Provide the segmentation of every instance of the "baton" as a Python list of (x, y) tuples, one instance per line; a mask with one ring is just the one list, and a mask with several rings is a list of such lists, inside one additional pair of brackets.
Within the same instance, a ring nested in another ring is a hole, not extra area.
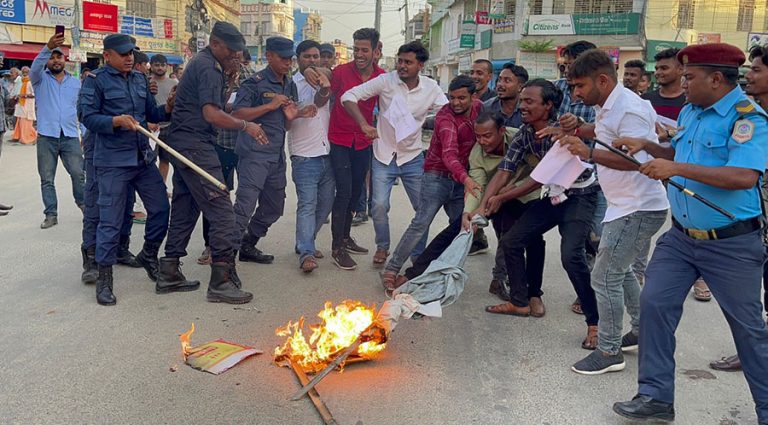
[[(664, 179), (663, 181), (676, 188), (685, 194), (692, 197), (730, 219), (735, 221), (735, 216), (724, 209), (680, 184), (670, 179)], [(638, 167), (642, 165), (638, 160), (621, 150), (616, 148), (609, 144), (596, 139), (592, 139), (598, 144), (606, 148), (613, 153), (622, 157), (638, 166)]]
[(140, 125), (135, 127), (140, 133), (153, 140), (162, 148), (174, 157), (189, 167), (198, 174), (217, 187), (225, 191), (229, 190), (226, 185), (218, 180), (213, 176), (200, 167), (180, 153), (161, 140), (156, 136), (141, 126)]

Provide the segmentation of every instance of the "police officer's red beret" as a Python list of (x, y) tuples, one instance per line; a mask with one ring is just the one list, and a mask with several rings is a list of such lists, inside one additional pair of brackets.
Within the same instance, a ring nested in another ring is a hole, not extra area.
[(743, 51), (739, 48), (729, 44), (723, 43), (713, 43), (709, 44), (691, 45), (681, 49), (677, 55), (677, 60), (684, 65), (695, 66), (713, 66), (738, 68), (746, 61), (746, 57)]

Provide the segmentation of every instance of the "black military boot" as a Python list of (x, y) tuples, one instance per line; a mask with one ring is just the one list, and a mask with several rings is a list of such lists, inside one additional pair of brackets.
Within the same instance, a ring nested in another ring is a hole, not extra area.
[(162, 257), (159, 261), (159, 269), (158, 278), (156, 284), (156, 293), (161, 294), (176, 292), (184, 292), (197, 290), (200, 285), (200, 281), (188, 281), (183, 274), (181, 270), (181, 264), (178, 258)]
[(148, 277), (153, 281), (157, 281), (159, 267), (158, 260), (158, 251), (162, 241), (145, 241), (142, 251), (136, 256), (136, 260), (147, 272)]
[(96, 283), (96, 297), (98, 305), (111, 306), (116, 304), (116, 299), (113, 293), (113, 283), (112, 266), (104, 266), (98, 265), (98, 279)]
[(98, 266), (95, 260), (95, 247), (88, 248), (90, 249), (81, 248), (81, 251), (83, 259), (83, 272), (81, 276), (81, 281), (85, 284), (95, 284), (98, 279)]
[(128, 236), (121, 236), (120, 243), (118, 248), (117, 259), (117, 264), (124, 265), (133, 268), (138, 268), (143, 267), (137, 261), (135, 256), (129, 251), (130, 239)]
[(242, 240), (240, 249), (239, 260), (245, 262), (253, 262), (263, 264), (271, 264), (274, 260), (274, 256), (269, 254), (264, 253), (256, 247), (259, 238), (246, 235)]
[(251, 293), (240, 290), (233, 281), (231, 275), (231, 271), (234, 270), (234, 264), (226, 262), (219, 262), (211, 264), (211, 278), (207, 293), (207, 301), (212, 302), (222, 302), (232, 304), (243, 304), (248, 303), (254, 298)]

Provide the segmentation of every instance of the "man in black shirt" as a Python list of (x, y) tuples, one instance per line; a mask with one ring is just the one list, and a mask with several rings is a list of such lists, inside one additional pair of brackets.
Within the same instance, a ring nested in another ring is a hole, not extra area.
[(675, 48), (670, 48), (657, 53), (653, 58), (656, 62), (655, 69), (655, 75), (659, 88), (654, 91), (648, 92), (642, 95), (643, 99), (650, 101), (657, 114), (676, 121), (679, 114), (686, 102), (685, 95), (682, 88), (683, 65), (677, 60), (676, 56), (679, 49)]
[[(188, 64), (185, 74), (179, 85), (171, 122), (169, 143), (173, 148), (219, 180), (224, 181), (221, 164), (215, 149), (218, 129), (237, 129), (248, 133), (257, 143), (266, 144), (267, 138), (259, 125), (235, 118), (223, 111), (225, 97), (224, 70), (238, 69), (246, 41), (234, 25), (217, 21), (212, 31), (209, 46), (195, 56)], [(207, 294), (207, 301), (237, 304), (248, 303), (253, 299), (252, 294), (241, 290), (242, 283), (236, 273), (233, 240), (235, 218), (228, 191), (220, 189), (201, 177), (186, 165), (174, 159), (173, 195), (170, 225), (165, 250), (166, 256), (160, 259), (160, 270), (158, 281), (172, 282), (183, 278), (180, 267), (179, 258), (187, 255), (186, 248), (201, 211), (210, 223), (210, 242), (212, 262), (211, 278)]]

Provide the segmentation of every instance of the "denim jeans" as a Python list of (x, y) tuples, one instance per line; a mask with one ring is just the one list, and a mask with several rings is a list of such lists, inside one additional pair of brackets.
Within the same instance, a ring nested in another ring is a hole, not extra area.
[(292, 179), (296, 187), (297, 199), (296, 226), (296, 247), (300, 255), (300, 265), (307, 256), (314, 256), (316, 235), (331, 212), (333, 206), (335, 190), (334, 174), (329, 156), (313, 157), (291, 156), (292, 166)]
[(464, 185), (456, 182), (448, 175), (441, 175), (426, 171), (422, 178), (419, 206), (414, 217), (409, 226), (401, 238), (386, 267), (387, 271), (399, 273), (402, 267), (421, 239), (428, 235), (430, 226), (440, 208), (444, 208), (449, 218), (449, 222), (453, 222), (461, 217), (464, 205)]
[(524, 254), (526, 247), (549, 230), (557, 226), (561, 237), (560, 255), (562, 264), (581, 302), (587, 325), (597, 325), (599, 318), (593, 289), (590, 284), (590, 273), (586, 262), (585, 245), (593, 219), (597, 197), (596, 193), (568, 194), (569, 198), (561, 204), (552, 205), (550, 198), (533, 201), (514, 226), (502, 238), (503, 251), (505, 256), (510, 294), (510, 302), (520, 307), (529, 306), (526, 276), (526, 260)]
[(45, 216), (57, 216), (57, 196), (54, 183), (59, 156), (71, 179), (73, 195), (77, 206), (84, 206), (84, 181), (85, 183), (83, 152), (79, 140), (74, 137), (63, 137), (55, 138), (39, 135), (36, 146), (38, 171), (41, 181), (41, 190)]
[(614, 355), (620, 353), (623, 330), (623, 317), (625, 308), (630, 317), (631, 331), (638, 335), (640, 320), (640, 287), (632, 268), (632, 264), (637, 255), (650, 240), (661, 228), (665, 222), (667, 214), (666, 210), (660, 211), (639, 211), (603, 224), (603, 232), (595, 264), (591, 276), (591, 283), (595, 293), (599, 316), (598, 349), (605, 353)]
[[(400, 177), (405, 190), (414, 211), (418, 211), (420, 199), (424, 160), (423, 155), (419, 154), (416, 158), (398, 167), (394, 157), (389, 164), (384, 164), (373, 158), (371, 172), (372, 189), (373, 193), (371, 216), (374, 224), (375, 238), (377, 249), (389, 251), (390, 245), (390, 232), (388, 216), (390, 208), (390, 197), (396, 178)], [(410, 255), (415, 259), (425, 248), (428, 236), (426, 232)]]

